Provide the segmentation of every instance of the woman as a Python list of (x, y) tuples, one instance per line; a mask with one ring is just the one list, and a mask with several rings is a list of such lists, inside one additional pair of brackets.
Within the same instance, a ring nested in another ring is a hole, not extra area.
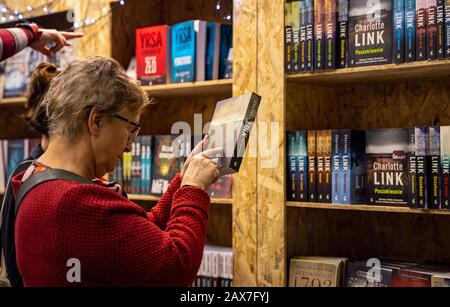
[[(25, 119), (35, 131), (41, 134), (41, 143), (30, 151), (30, 155), (14, 171), (11, 178), (27, 169), (31, 165), (33, 160), (38, 159), (46, 149), (48, 145), (48, 130), (46, 114), (46, 110), (42, 106), (41, 102), (47, 91), (50, 82), (60, 71), (54, 64), (46, 63), (41, 63), (36, 69), (31, 77), (27, 95), (26, 110)], [(0, 241), (0, 256), (3, 251), (7, 275), (9, 282), (13, 287), (23, 287), (23, 283), (17, 268), (14, 231), (15, 213), (14, 209), (15, 199), (13, 192), (12, 185), (8, 181), (7, 190), (4, 196), (0, 213), (1, 225), (0, 230), (1, 234)]]
[[(201, 261), (206, 232), (210, 200), (206, 190), (220, 175), (216, 164), (206, 157), (210, 153), (204, 152), (189, 157), (183, 170), (172, 181), (168, 189), (156, 206), (147, 215), (142, 208), (98, 182), (94, 184), (84, 184), (61, 180), (43, 183), (34, 188), (24, 197), (16, 217), (16, 246), (18, 267), (26, 286), (68, 286), (73, 280), (67, 277), (73, 263), (78, 263), (80, 270), (80, 282), (75, 278), (76, 286), (188, 286), (194, 279)], [(132, 141), (139, 131), (140, 114), (148, 104), (147, 95), (137, 83), (129, 78), (116, 61), (100, 57), (92, 57), (72, 63), (52, 81), (43, 102), (47, 110), (49, 133), (49, 145), (44, 154), (25, 172), (14, 177), (13, 184), (16, 193), (27, 178), (50, 169), (61, 169), (84, 178), (94, 179), (112, 171), (123, 152), (131, 150)]]

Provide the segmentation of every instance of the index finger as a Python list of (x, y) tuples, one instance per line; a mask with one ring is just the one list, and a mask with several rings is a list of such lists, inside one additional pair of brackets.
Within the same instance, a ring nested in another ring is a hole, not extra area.
[(83, 37), (84, 35), (84, 33), (80, 32), (65, 32), (63, 31), (58, 33), (62, 34), (66, 39), (71, 39)]
[(191, 155), (196, 155), (202, 152), (206, 145), (209, 140), (209, 135), (206, 135), (203, 139), (203, 140), (198, 143), (192, 151)]

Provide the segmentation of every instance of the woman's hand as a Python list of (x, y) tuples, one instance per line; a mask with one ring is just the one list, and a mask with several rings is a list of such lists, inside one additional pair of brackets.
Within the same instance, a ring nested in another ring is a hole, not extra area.
[[(219, 167), (207, 157), (208, 151), (204, 152), (191, 157), (189, 164), (186, 169), (182, 178), (181, 187), (186, 186), (194, 186), (207, 190), (211, 184), (218, 180), (220, 176)], [(209, 151), (216, 150), (214, 149)]]
[(209, 140), (209, 135), (205, 135), (205, 136), (202, 141), (198, 143), (188, 156), (185, 162), (184, 163), (182, 168), (180, 172), (181, 177), (183, 177), (185, 172), (191, 161), (194, 156), (200, 154), (206, 146)]
[[(62, 49), (63, 47), (67, 46), (71, 46), (68, 40), (81, 37), (83, 36), (83, 33), (77, 32), (67, 32), (59, 31), (55, 30), (41, 29), (42, 33), (41, 37), (30, 45), (31, 48), (40, 52), (47, 56), (51, 56)], [(49, 43), (54, 43), (54, 46), (52, 48), (48, 48), (47, 45)]]

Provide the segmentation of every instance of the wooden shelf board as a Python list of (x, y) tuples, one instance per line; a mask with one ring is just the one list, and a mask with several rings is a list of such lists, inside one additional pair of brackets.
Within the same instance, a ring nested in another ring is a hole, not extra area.
[(360, 211), (375, 212), (398, 213), (423, 214), (446, 215), (450, 215), (450, 210), (423, 209), (414, 209), (406, 207), (382, 206), (377, 206), (358, 204), (345, 205), (341, 204), (328, 204), (322, 203), (300, 202), (294, 202), (288, 201), (286, 206), (293, 207), (319, 209), (341, 210)]
[[(129, 194), (128, 195), (129, 199), (133, 201), (146, 201), (150, 202), (157, 201), (161, 198), (160, 197), (149, 195)], [(216, 198), (211, 198), (211, 203), (214, 204), (232, 204), (232, 199)]]
[(26, 102), (26, 98), (24, 97), (14, 97), (12, 98), (4, 98), (0, 99), (0, 106), (3, 105), (24, 105)]
[(397, 64), (391, 64), (350, 68), (339, 69), (328, 71), (311, 72), (288, 75), (287, 80), (291, 82), (312, 85), (337, 85), (345, 83), (362, 83), (394, 81), (402, 81), (418, 79), (431, 79), (446, 76), (450, 76), (450, 59), (426, 61), (418, 61), (409, 63)]
[(150, 97), (160, 98), (169, 97), (184, 97), (201, 96), (224, 95), (232, 95), (232, 87), (233, 81), (230, 79), (225, 79), (223, 80), (215, 80), (199, 82), (187, 83), (168, 84), (147, 86), (143, 86), (143, 89), (147, 92)]

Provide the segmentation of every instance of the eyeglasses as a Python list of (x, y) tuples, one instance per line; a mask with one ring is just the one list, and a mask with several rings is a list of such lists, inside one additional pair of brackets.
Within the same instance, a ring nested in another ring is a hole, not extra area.
[(127, 118), (115, 113), (114, 112), (111, 116), (121, 120), (133, 126), (134, 126), (130, 133), (128, 141), (128, 144), (131, 144), (139, 133), (142, 127), (142, 125)]

